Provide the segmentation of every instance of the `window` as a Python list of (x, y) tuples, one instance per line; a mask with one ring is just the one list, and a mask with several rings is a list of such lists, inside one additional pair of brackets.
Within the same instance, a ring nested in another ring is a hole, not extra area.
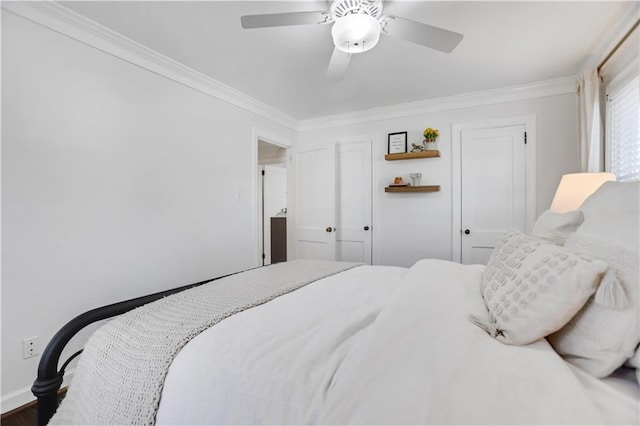
[(606, 154), (607, 169), (616, 176), (618, 181), (631, 181), (640, 179), (640, 80), (636, 73), (635, 77), (617, 79), (607, 86), (607, 147)]

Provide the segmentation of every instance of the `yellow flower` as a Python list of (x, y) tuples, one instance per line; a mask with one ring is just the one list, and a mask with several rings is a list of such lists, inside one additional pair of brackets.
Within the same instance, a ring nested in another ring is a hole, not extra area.
[(438, 129), (434, 129), (429, 127), (430, 128), (425, 129), (423, 133), (425, 139), (434, 139), (438, 137), (439, 135), (439, 131)]

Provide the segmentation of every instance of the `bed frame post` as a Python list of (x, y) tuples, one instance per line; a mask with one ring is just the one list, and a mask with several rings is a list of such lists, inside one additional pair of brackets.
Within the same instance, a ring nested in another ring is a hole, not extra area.
[(63, 382), (65, 368), (74, 358), (81, 354), (82, 349), (69, 357), (58, 372), (58, 364), (63, 350), (70, 340), (81, 330), (92, 323), (119, 315), (135, 308), (173, 294), (228, 276), (227, 275), (220, 277), (128, 300), (105, 306), (88, 311), (78, 316), (67, 323), (56, 333), (43, 351), (39, 364), (37, 377), (30, 391), (38, 398), (38, 426), (45, 426), (56, 412), (58, 405), (58, 392)]
[(62, 376), (59, 376), (54, 379), (49, 381), (37, 379), (31, 389), (33, 394), (37, 397), (38, 402), (37, 403), (38, 410), (37, 423), (39, 426), (43, 426), (47, 424), (57, 409), (58, 403), (58, 392), (63, 381)]

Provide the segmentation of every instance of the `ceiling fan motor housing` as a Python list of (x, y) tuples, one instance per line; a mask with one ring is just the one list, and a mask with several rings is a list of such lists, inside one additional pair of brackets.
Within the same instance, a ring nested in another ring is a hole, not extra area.
[(344, 17), (351, 14), (359, 14), (361, 13), (366, 14), (375, 18), (379, 18), (382, 13), (382, 0), (334, 0), (330, 7), (330, 11), (332, 12), (336, 19)]
[(335, 0), (331, 6), (331, 11), (335, 16), (335, 22), (332, 28), (332, 35), (336, 48), (350, 54), (366, 52), (371, 49), (378, 43), (380, 35), (381, 29), (380, 23), (378, 19), (382, 12), (382, 5), (381, 0)]

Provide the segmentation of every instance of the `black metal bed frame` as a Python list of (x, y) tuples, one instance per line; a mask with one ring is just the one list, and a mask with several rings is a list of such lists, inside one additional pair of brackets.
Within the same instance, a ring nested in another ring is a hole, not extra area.
[(37, 397), (38, 425), (43, 426), (47, 424), (58, 408), (58, 392), (62, 384), (66, 367), (76, 357), (81, 354), (82, 350), (75, 353), (68, 358), (58, 371), (58, 364), (63, 350), (70, 340), (81, 330), (92, 323), (119, 315), (138, 307), (179, 292), (228, 276), (219, 277), (127, 300), (93, 309), (76, 317), (63, 326), (51, 339), (43, 352), (39, 363), (37, 377), (31, 389), (32, 393)]

